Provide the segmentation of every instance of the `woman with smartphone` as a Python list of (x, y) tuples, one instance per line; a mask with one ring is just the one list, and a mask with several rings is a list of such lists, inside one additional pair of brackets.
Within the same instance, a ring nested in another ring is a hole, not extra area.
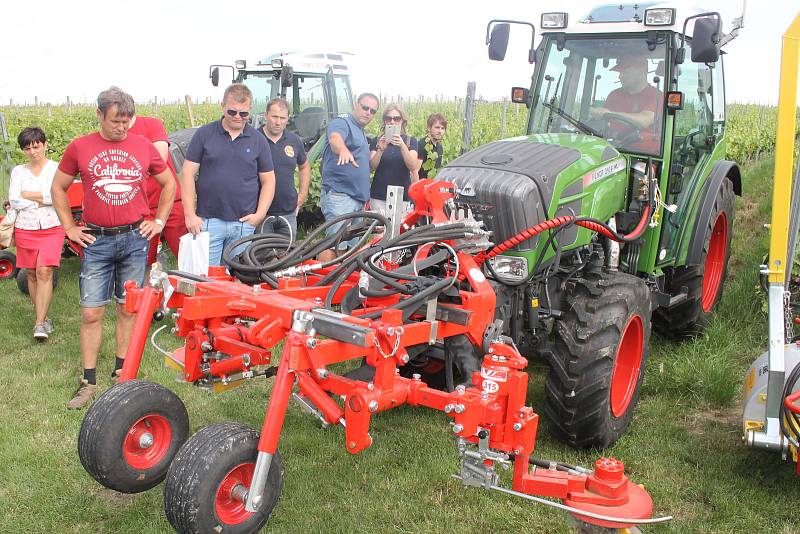
[(386, 214), (386, 201), (387, 187), (392, 185), (405, 187), (404, 200), (407, 204), (409, 199), (408, 194), (409, 185), (418, 180), (416, 172), (419, 162), (417, 153), (418, 147), (417, 139), (407, 135), (407, 117), (398, 104), (387, 104), (384, 110), (380, 137), (370, 144), (370, 169), (374, 171), (369, 204), (369, 210)]

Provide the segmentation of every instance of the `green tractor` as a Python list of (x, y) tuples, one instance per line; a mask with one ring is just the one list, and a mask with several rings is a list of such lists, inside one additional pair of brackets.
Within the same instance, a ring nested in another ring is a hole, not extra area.
[[(565, 12), (543, 14), (541, 43), (528, 54), (535, 67), (530, 88), (513, 88), (512, 100), (530, 108), (527, 135), (491, 143), (458, 157), (439, 172), (436, 178), (454, 182), (459, 189), (456, 208), (481, 220), (492, 232), (495, 245), (485, 257), (484, 270), (496, 288), (498, 327), (526, 353), (549, 361), (545, 409), (555, 436), (576, 447), (607, 447), (628, 427), (638, 400), (652, 328), (672, 338), (688, 338), (702, 332), (722, 295), (734, 223), (734, 195), (742, 195), (740, 166), (726, 159), (725, 100), (722, 46), (735, 36), (742, 21), (728, 36), (721, 33), (720, 14), (645, 4), (601, 6), (573, 23)], [(533, 24), (494, 20), (486, 27), (490, 59), (502, 60), (505, 56), (511, 24)]]

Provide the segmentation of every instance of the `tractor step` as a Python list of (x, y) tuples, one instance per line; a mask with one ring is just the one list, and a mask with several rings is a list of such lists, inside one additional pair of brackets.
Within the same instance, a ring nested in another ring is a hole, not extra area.
[(681, 287), (678, 293), (674, 295), (666, 294), (668, 293), (656, 292), (654, 294), (654, 298), (659, 308), (671, 309), (683, 303), (687, 300), (689, 291), (686, 286), (681, 286)]

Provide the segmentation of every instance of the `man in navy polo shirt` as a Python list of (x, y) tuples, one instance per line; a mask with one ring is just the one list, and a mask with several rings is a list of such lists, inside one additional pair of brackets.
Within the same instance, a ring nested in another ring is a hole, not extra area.
[[(210, 233), (209, 265), (221, 265), (223, 249), (233, 241), (252, 234), (266, 216), (275, 192), (275, 177), (270, 150), (266, 139), (247, 123), (252, 101), (252, 92), (243, 84), (231, 84), (225, 91), (222, 105), (223, 115), (220, 120), (202, 126), (195, 133), (188, 148), (182, 172), (182, 197), (187, 229), (194, 235), (206, 230)], [(232, 255), (241, 251), (237, 248)]]
[[(363, 93), (358, 97), (353, 111), (350, 115), (333, 119), (328, 126), (327, 131), (328, 143), (323, 152), (322, 169), (322, 189), (320, 201), (322, 211), (327, 221), (341, 215), (361, 211), (370, 196), (370, 187), (369, 144), (363, 130), (374, 117), (379, 105), (379, 98), (371, 93)], [(336, 256), (333, 250), (322, 251), (319, 257), (321, 261), (329, 261)], [(342, 224), (337, 224), (328, 228), (326, 233), (329, 235), (337, 233)]]
[[(311, 170), (301, 138), (291, 131), (286, 131), (289, 115), (289, 103), (281, 98), (274, 98), (268, 102), (265, 114), (266, 123), (261, 130), (270, 145), (276, 180), (275, 195), (266, 217), (259, 229), (259, 233), (281, 233), (295, 240), (297, 235), (297, 213), (307, 199), (311, 177)], [(300, 185), (299, 195), (295, 185), (295, 169), (299, 169)]]

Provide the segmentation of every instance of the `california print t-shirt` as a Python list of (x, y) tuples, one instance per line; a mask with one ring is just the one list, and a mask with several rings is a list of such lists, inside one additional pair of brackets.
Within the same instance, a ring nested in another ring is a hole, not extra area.
[(74, 140), (69, 144), (59, 165), (60, 170), (72, 176), (80, 174), (84, 190), (84, 205), (83, 218), (86, 222), (105, 227), (116, 226), (134, 223), (149, 215), (144, 178), (147, 175), (159, 174), (166, 169), (166, 165), (151, 142), (140, 135), (128, 135), (123, 141), (110, 141), (104, 139), (96, 132)]

